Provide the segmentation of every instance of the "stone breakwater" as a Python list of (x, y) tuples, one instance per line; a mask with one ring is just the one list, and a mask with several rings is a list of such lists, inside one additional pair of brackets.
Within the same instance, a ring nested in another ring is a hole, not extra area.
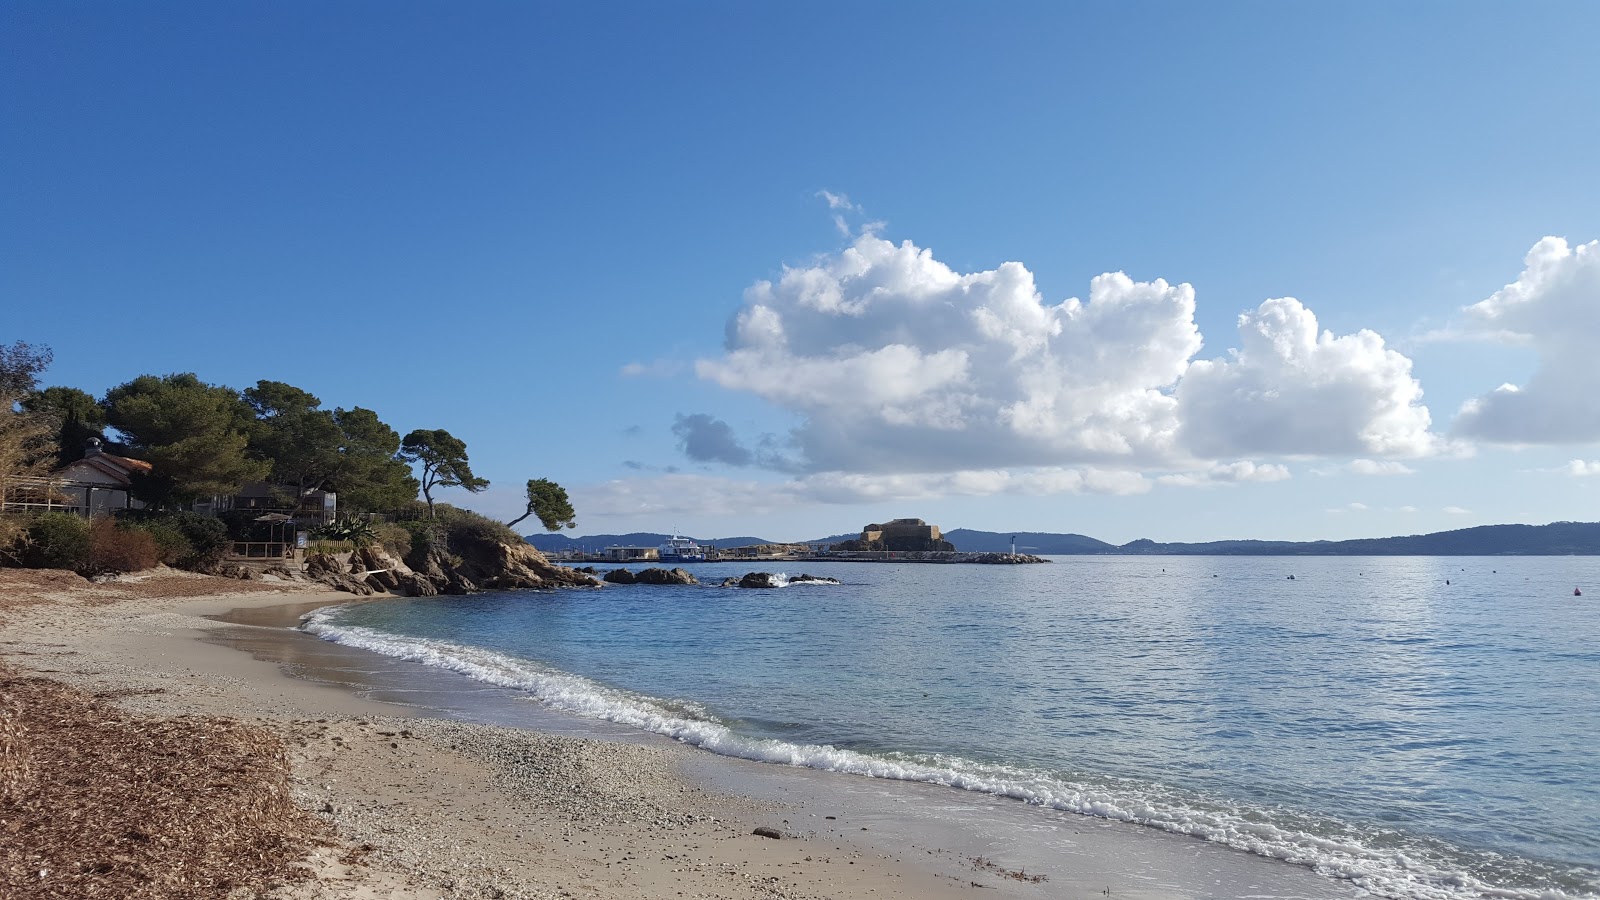
[(973, 564), (1006, 565), (1048, 563), (1048, 559), (1033, 555), (991, 552), (935, 551), (849, 551), (810, 556), (794, 557), (793, 561), (824, 562), (867, 562)]

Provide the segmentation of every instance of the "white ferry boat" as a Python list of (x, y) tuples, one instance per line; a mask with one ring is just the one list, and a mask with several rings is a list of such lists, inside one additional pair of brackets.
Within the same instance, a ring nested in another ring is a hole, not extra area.
[(706, 557), (704, 549), (691, 539), (674, 534), (673, 536), (659, 546), (659, 559), (664, 562), (696, 562), (705, 561)]

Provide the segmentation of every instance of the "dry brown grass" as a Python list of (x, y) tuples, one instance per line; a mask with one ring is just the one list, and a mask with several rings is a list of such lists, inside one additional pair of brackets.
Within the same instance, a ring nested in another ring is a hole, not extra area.
[(267, 729), (219, 718), (188, 716), (166, 719), (131, 714), (65, 685), (0, 667), (0, 896), (13, 900), (52, 898), (215, 898), (240, 888), (256, 889), (302, 876), (298, 863), (327, 834), (324, 824), (290, 802), (288, 758), (283, 743)]
[(43, 603), (96, 606), (136, 599), (183, 599), (234, 594), (273, 592), (297, 592), (326, 586), (307, 586), (294, 583), (249, 581), (162, 568), (105, 582), (94, 582), (70, 571), (42, 569), (0, 568), (0, 622), (4, 622), (6, 613), (26, 606)]

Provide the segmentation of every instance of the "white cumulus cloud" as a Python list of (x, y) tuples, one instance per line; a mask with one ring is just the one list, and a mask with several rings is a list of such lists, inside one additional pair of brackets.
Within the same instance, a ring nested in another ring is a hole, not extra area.
[(949, 472), (969, 469), (1084, 465), (1138, 469), (1204, 469), (1216, 460), (1278, 455), (1421, 456), (1437, 446), (1410, 362), (1370, 330), (1344, 336), (1318, 331), (1315, 315), (1294, 299), (1270, 300), (1240, 318), (1240, 347), (1226, 359), (1194, 360), (1201, 346), (1192, 286), (1107, 273), (1092, 279), (1087, 300), (1045, 301), (1026, 266), (1011, 261), (985, 271), (961, 274), (909, 241), (898, 244), (866, 232), (841, 251), (752, 286), (728, 327), (725, 355), (696, 362), (698, 375), (731, 389), (750, 391), (799, 415), (794, 441), (810, 471), (883, 472)]
[(1260, 464), (1247, 460), (1230, 463), (1218, 463), (1202, 470), (1161, 475), (1157, 479), (1159, 484), (1184, 487), (1251, 482), (1274, 482), (1290, 478), (1291, 474), (1286, 466), (1270, 463)]
[(1411, 361), (1369, 329), (1341, 337), (1319, 329), (1315, 314), (1293, 298), (1270, 299), (1238, 318), (1242, 345), (1225, 359), (1195, 361), (1177, 387), (1187, 448), (1203, 456), (1262, 454), (1309, 456), (1363, 454), (1406, 457), (1425, 456), (1438, 450), (1428, 409), (1421, 404), (1422, 386), (1411, 376)]
[(1351, 474), (1365, 476), (1386, 476), (1415, 474), (1416, 469), (1396, 460), (1376, 460), (1359, 458), (1341, 465), (1317, 468), (1312, 470), (1317, 475), (1329, 476), (1341, 474)]
[(1490, 297), (1466, 309), (1466, 320), (1477, 332), (1490, 337), (1531, 346), (1538, 354), (1538, 367), (1525, 385), (1505, 384), (1464, 404), (1452, 425), (1463, 436), (1506, 444), (1545, 444), (1582, 443), (1600, 440), (1600, 369), (1594, 365), (1596, 340), (1600, 338), (1600, 240), (1572, 247), (1561, 237), (1544, 237), (1527, 253), (1520, 277)]

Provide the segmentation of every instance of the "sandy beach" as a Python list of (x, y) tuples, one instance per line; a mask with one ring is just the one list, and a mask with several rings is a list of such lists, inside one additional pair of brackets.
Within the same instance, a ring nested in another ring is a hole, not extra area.
[[(298, 898), (406, 897), (667, 898), (1230, 897), (1347, 897), (1357, 891), (1301, 869), (1188, 840), (1076, 816), (1063, 818), (1046, 844), (1026, 837), (1032, 824), (1006, 832), (1006, 810), (1021, 805), (927, 786), (890, 783), (723, 759), (650, 735), (616, 734), (609, 739), (451, 720), (438, 712), (373, 699), (382, 685), (353, 685), (323, 653), (362, 654), (288, 630), (299, 614), (322, 604), (352, 602), (353, 597), (286, 583), (240, 582), (168, 571), (97, 586), (65, 573), (0, 569), (0, 664), (81, 689), (142, 717), (217, 716), (266, 729), (287, 747), (292, 800), (326, 824), (326, 836), (300, 860), (304, 874), (285, 883), (235, 887), (226, 896)], [(969, 833), (920, 821), (916, 804), (969, 805), (984, 828)], [(32, 896), (76, 896), (46, 876), (28, 886)]]

